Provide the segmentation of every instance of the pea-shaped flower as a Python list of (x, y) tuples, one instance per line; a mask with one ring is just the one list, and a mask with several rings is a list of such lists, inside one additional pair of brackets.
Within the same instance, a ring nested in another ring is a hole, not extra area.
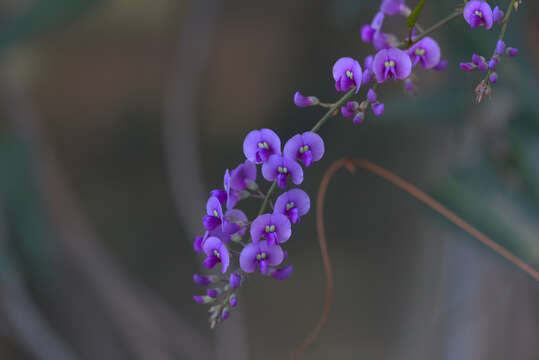
[(203, 224), (206, 229), (210, 231), (213, 230), (222, 224), (223, 217), (223, 213), (221, 205), (217, 197), (210, 197), (207, 202), (206, 207), (206, 211), (207, 215), (203, 218)]
[(299, 222), (301, 216), (307, 214), (310, 208), (310, 199), (306, 192), (300, 189), (293, 189), (282, 194), (277, 198), (274, 209), (274, 213), (278, 213), (287, 216), (292, 224)]
[(222, 232), (229, 236), (236, 235), (243, 236), (246, 231), (246, 227), (248, 223), (248, 219), (245, 213), (238, 209), (228, 209), (225, 214), (223, 223), (222, 228)]
[(222, 263), (222, 273), (226, 272), (229, 265), (229, 253), (225, 245), (219, 238), (215, 237), (210, 237), (206, 239), (203, 245), (203, 251), (207, 256), (203, 263), (203, 265), (209, 269), (211, 269), (218, 263)]
[(291, 237), (291, 223), (285, 215), (278, 213), (271, 214), (264, 214), (257, 217), (251, 225), (250, 232), (252, 240), (255, 244), (263, 238), (268, 241), (269, 246), (286, 242)]
[(382, 83), (391, 78), (395, 80), (407, 78), (411, 72), (412, 64), (410, 58), (406, 52), (396, 48), (392, 48), (390, 49), (384, 49), (379, 51), (376, 55), (373, 62), (373, 70), (376, 76), (378, 83)]
[(359, 62), (349, 57), (344, 57), (337, 60), (333, 67), (332, 71), (335, 82), (335, 87), (337, 91), (347, 91), (351, 88), (355, 86), (356, 90), (355, 89), (356, 95), (361, 85), (362, 77), (362, 70)]
[(249, 186), (256, 181), (257, 170), (255, 163), (247, 159), (245, 162), (241, 164), (232, 171), (230, 177), (230, 184), (231, 188), (235, 190), (240, 191), (244, 189)]
[(312, 163), (321, 159), (324, 153), (324, 143), (321, 137), (317, 134), (313, 132), (304, 132), (306, 133), (294, 135), (285, 145), (283, 152), (286, 157), (302, 162), (308, 168)]
[(493, 25), (493, 16), (492, 9), (486, 1), (472, 0), (467, 3), (463, 10), (463, 15), (466, 21), (470, 24), (471, 28), (475, 28), (479, 26), (484, 25), (487, 30), (491, 29)]
[(425, 37), (415, 44), (407, 51), (409, 55), (413, 62), (413, 66), (415, 66), (419, 63), (421, 63), (422, 67), (426, 69), (430, 69), (436, 66), (440, 62), (441, 52), (440, 48), (437, 42), (433, 39), (429, 37)]
[(403, 0), (382, 0), (381, 7), (380, 5), (380, 10), (384, 13), (391, 16), (399, 14), (404, 12), (406, 9), (405, 1)]
[(289, 176), (291, 178), (293, 183), (297, 185), (302, 183), (303, 179), (303, 170), (299, 164), (293, 159), (285, 156), (277, 155), (272, 155), (268, 161), (263, 164), (262, 169), (262, 173), (264, 178), (269, 181), (277, 181), (277, 185), (281, 188), (285, 188)]
[(282, 249), (279, 245), (270, 246), (266, 240), (264, 240), (257, 243), (249, 243), (241, 252), (239, 261), (241, 269), (247, 273), (252, 273), (258, 269), (263, 275), (267, 274), (270, 266), (278, 266), (284, 260), (284, 254)]
[(265, 162), (274, 154), (281, 154), (281, 142), (276, 133), (269, 129), (263, 129), (259, 130), (252, 130), (246, 137), (243, 144), (243, 150), (247, 159), (257, 164)]

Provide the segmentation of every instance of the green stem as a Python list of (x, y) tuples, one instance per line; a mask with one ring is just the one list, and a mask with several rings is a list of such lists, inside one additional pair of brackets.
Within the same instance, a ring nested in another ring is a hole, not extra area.
[(462, 9), (458, 9), (448, 16), (424, 31), (420, 34), (411, 42), (407, 41), (399, 45), (399, 49), (406, 49), (410, 47), (415, 43), (434, 32), (462, 14)]
[[(353, 87), (335, 103), (331, 107), (326, 113), (314, 126), (311, 130), (313, 132), (317, 132), (324, 124), (334, 113), (337, 110), (353, 95), (355, 91), (355, 87)], [(276, 188), (276, 181), (274, 181), (271, 186), (267, 193), (259, 210), (258, 215), (262, 215), (266, 209), (270, 198)]]
[[(503, 20), (503, 24), (498, 39), (498, 41), (503, 40), (506, 31), (508, 26), (508, 22), (514, 6), (514, 4), (516, 0), (510, 0), (505, 16)], [(490, 76), (493, 72), (494, 71), (489, 69), (489, 70), (486, 77), (487, 80), (490, 79)], [(492, 57), (496, 56), (497, 52), (496, 48), (497, 46), (497, 42), (494, 51)]]

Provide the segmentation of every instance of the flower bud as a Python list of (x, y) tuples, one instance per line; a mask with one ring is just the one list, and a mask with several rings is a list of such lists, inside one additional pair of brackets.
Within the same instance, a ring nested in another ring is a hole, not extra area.
[(204, 304), (210, 303), (215, 301), (215, 299), (208, 296), (200, 296), (196, 295), (198, 296), (193, 296), (193, 298), (197, 303)]
[(446, 60), (441, 60), (434, 68), (435, 70), (440, 71), (445, 71), (448, 65), (448, 61)]
[(501, 11), (497, 5), (493, 10), (493, 22), (497, 24), (502, 22), (502, 21), (504, 17), (504, 13), (502, 10)]
[(222, 319), (228, 319), (230, 314), (228, 306), (227, 308), (226, 306), (223, 310), (221, 315)]
[(241, 275), (240, 275), (236, 273), (231, 273), (229, 279), (229, 284), (231, 288), (236, 289), (240, 286), (241, 282)]
[(465, 71), (470, 72), (476, 69), (478, 67), (472, 63), (466, 63), (462, 62), (458, 65)]
[(502, 55), (504, 53), (506, 46), (504, 42), (500, 39), (497, 43), (496, 46), (496, 50), (497, 54)]
[(367, 96), (368, 101), (371, 103), (375, 103), (377, 98), (377, 96), (373, 89), (371, 87), (368, 91)]
[(494, 70), (496, 67), (499, 61), (499, 57), (497, 56), (498, 55), (494, 56), (490, 59), (489, 64), (488, 66), (490, 70)]
[(193, 277), (193, 281), (198, 285), (202, 286), (206, 286), (210, 284), (211, 282), (210, 278), (206, 276), (203, 276), (198, 274), (194, 274)]
[(301, 107), (305, 107), (317, 105), (319, 104), (319, 101), (317, 97), (311, 96), (307, 97), (298, 92), (296, 92), (294, 96), (294, 102), (296, 106)]
[(207, 288), (207, 294), (209, 297), (214, 299), (218, 297), (219, 293), (219, 289), (215, 289)]
[(293, 270), (293, 266), (289, 266), (284, 268), (279, 269), (275, 269), (271, 271), (270, 275), (275, 279), (280, 280), (284, 280), (290, 277), (291, 274)]
[(234, 295), (232, 295), (229, 300), (229, 303), (231, 307), (235, 307), (237, 304), (237, 297)]
[(357, 125), (361, 124), (363, 122), (365, 115), (366, 114), (362, 111), (360, 111), (354, 116), (353, 121), (354, 124)]
[(367, 24), (366, 24), (361, 27), (361, 38), (363, 42), (369, 43), (373, 41), (374, 34), (376, 30), (369, 25)]
[(515, 57), (518, 53), (519, 50), (516, 48), (509, 47), (508, 49), (507, 47), (506, 54), (507, 54), (512, 57)]
[(383, 103), (376, 103), (372, 105), (372, 108), (373, 112), (376, 116), (380, 116), (384, 113), (385, 107)]
[(497, 82), (498, 76), (496, 72), (493, 72), (490, 76), (489, 78), (490, 82), (494, 84), (495, 83)]

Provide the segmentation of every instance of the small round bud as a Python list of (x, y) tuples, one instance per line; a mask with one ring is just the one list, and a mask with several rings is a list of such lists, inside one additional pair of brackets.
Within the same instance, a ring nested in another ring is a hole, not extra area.
[(356, 125), (358, 125), (362, 123), (365, 117), (365, 114), (362, 110), (355, 115), (353, 119), (353, 123)]
[(377, 104), (373, 104), (372, 107), (373, 112), (376, 116), (380, 116), (384, 113), (385, 107), (383, 103), (375, 103)]
[(514, 57), (518, 54), (519, 50), (516, 48), (508, 47), (510, 48), (507, 48), (506, 52), (509, 56)]
[(231, 273), (229, 279), (229, 284), (231, 288), (236, 289), (240, 286), (241, 282), (241, 275), (240, 275), (236, 273)]
[(221, 315), (222, 319), (228, 319), (230, 314), (228, 306), (227, 308), (226, 306), (223, 310)]
[(467, 72), (470, 72), (476, 69), (478, 67), (475, 64), (471, 63), (466, 63), (462, 62), (458, 65), (462, 68), (461, 69)]
[(219, 291), (220, 290), (216, 289), (207, 288), (207, 295), (211, 298), (215, 299), (219, 295)]
[(498, 78), (498, 76), (496, 72), (493, 72), (490, 76), (489, 78), (490, 82), (494, 84), (495, 83), (497, 82)]
[(206, 286), (210, 284), (211, 282), (210, 278), (206, 276), (203, 276), (198, 274), (194, 274), (193, 277), (193, 281), (198, 285), (202, 286)]
[(235, 307), (237, 304), (237, 297), (234, 295), (232, 295), (229, 300), (229, 303), (231, 307)]

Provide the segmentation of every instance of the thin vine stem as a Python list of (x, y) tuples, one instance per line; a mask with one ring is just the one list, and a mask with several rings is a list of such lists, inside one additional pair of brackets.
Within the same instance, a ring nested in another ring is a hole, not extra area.
[(398, 46), (401, 49), (406, 49), (410, 47), (415, 43), (434, 32), (448, 23), (453, 20), (460, 16), (462, 13), (462, 9), (457, 9), (452, 13), (435, 24), (420, 34), (411, 41), (406, 41)]
[(324, 205), (327, 189), (331, 180), (336, 172), (344, 167), (352, 174), (356, 171), (356, 165), (380, 177), (409, 194), (435, 211), (477, 240), (495, 252), (509, 261), (537, 281), (539, 281), (539, 272), (515, 255), (485, 235), (440, 203), (415, 186), (388, 170), (370, 161), (360, 158), (341, 158), (333, 163), (324, 174), (318, 190), (316, 211), (318, 239), (326, 277), (326, 297), (322, 312), (318, 321), (313, 330), (298, 348), (285, 359), (292, 360), (302, 354), (317, 337), (328, 318), (333, 298), (333, 291), (334, 285), (333, 272), (327, 247), (324, 222)]

